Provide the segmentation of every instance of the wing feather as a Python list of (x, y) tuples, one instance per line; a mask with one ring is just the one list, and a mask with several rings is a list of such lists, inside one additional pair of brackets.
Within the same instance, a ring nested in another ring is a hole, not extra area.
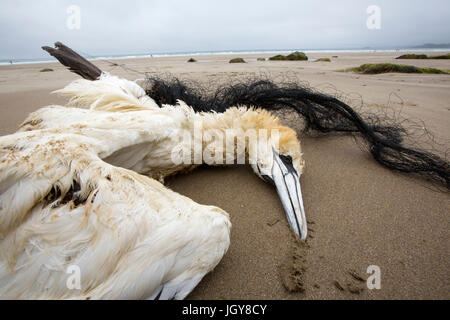
[[(8, 299), (111, 299), (115, 298), (134, 299), (151, 297), (163, 285), (164, 297), (183, 298), (205, 274), (213, 269), (225, 254), (229, 244), (230, 221), (227, 214), (219, 208), (200, 205), (166, 188), (155, 180), (122, 167), (126, 161), (119, 161), (113, 165), (103, 160), (113, 155), (120, 159), (120, 150), (139, 154), (137, 146), (147, 142), (148, 151), (158, 152), (156, 141), (170, 141), (174, 131), (169, 124), (176, 121), (159, 108), (129, 111), (68, 108), (53, 106), (37, 112), (29, 117), (35, 124), (25, 125), (18, 133), (0, 138), (0, 297)], [(81, 289), (70, 290), (67, 285), (70, 266), (77, 266), (81, 272)], [(140, 155), (141, 160), (148, 160), (146, 155)]]

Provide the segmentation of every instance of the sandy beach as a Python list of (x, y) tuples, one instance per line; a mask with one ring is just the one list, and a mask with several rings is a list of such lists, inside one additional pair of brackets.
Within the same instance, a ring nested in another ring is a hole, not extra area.
[[(310, 231), (306, 246), (298, 246), (291, 235), (282, 206), (274, 188), (260, 180), (248, 166), (240, 166), (217, 168), (203, 167), (191, 173), (172, 178), (166, 183), (170, 188), (200, 203), (219, 206), (229, 213), (233, 224), (230, 249), (216, 269), (205, 278), (188, 298), (193, 299), (450, 299), (450, 238), (450, 198), (448, 193), (438, 192), (427, 182), (390, 171), (380, 166), (351, 137), (333, 135), (319, 138), (300, 136), (307, 168), (301, 179), (304, 200)], [(238, 55), (247, 60), (246, 64), (228, 64), (235, 55), (197, 56), (197, 63), (187, 63), (188, 57), (173, 57), (103, 61), (94, 61), (102, 70), (133, 80), (149, 74), (170, 73), (178, 77), (206, 82), (228, 81), (236, 78), (263, 74), (270, 77), (295, 79), (321, 91), (336, 95), (353, 106), (375, 111), (401, 112), (401, 117), (422, 121), (440, 143), (442, 152), (450, 147), (450, 75), (395, 74), (363, 75), (336, 71), (366, 63), (390, 62), (450, 70), (450, 60), (394, 60), (399, 53), (339, 53), (308, 53), (309, 58), (330, 57), (332, 62), (294, 61), (256, 61), (258, 57), (268, 57), (272, 55)], [(29, 113), (44, 106), (65, 103), (64, 99), (50, 93), (78, 77), (57, 63), (0, 66), (0, 135), (12, 134)], [(369, 290), (366, 285), (367, 268), (372, 265), (380, 266), (381, 274), (381, 290)], [(287, 125), (300, 129), (298, 118), (282, 114)], [(39, 72), (44, 68), (52, 68), (54, 72)]]

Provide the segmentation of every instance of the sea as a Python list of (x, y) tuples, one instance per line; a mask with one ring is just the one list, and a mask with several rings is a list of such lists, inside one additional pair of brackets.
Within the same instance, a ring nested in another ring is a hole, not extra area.
[[(282, 49), (260, 50), (241, 50), (219, 51), (182, 52), (152, 53), (129, 54), (117, 55), (99, 55), (99, 56), (84, 54), (82, 55), (91, 60), (112, 60), (129, 59), (150, 58), (186, 56), (226, 55), (251, 54), (284, 54), (296, 51), (301, 51), (307, 53), (340, 53), (360, 53), (383, 52), (435, 52), (450, 51), (449, 47), (444, 47), (442, 48), (413, 48), (391, 49), (375, 49), (371, 48), (357, 49)], [(17, 65), (24, 64), (47, 63), (56, 62), (50, 55), (48, 59), (39, 58), (35, 59), (0, 59), (0, 65)]]

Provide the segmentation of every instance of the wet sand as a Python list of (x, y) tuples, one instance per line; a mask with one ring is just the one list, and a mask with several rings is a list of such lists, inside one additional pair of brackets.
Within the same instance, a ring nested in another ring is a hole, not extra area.
[[(436, 192), (427, 182), (389, 171), (379, 165), (351, 137), (333, 136), (317, 138), (300, 136), (307, 168), (301, 179), (305, 206), (310, 230), (306, 245), (297, 244), (290, 233), (281, 204), (273, 187), (258, 179), (247, 165), (218, 168), (203, 167), (191, 173), (172, 178), (166, 182), (170, 188), (200, 203), (219, 206), (230, 213), (233, 225), (230, 249), (216, 269), (204, 279), (188, 298), (195, 299), (450, 299), (449, 220), (450, 197), (448, 193)], [(335, 71), (365, 63), (389, 62), (450, 70), (450, 60), (394, 60), (395, 53), (316, 53), (308, 55), (312, 58), (339, 56), (330, 62), (257, 62), (256, 57), (269, 55), (240, 55), (249, 62), (245, 64), (229, 64), (228, 60), (236, 56), (201, 56), (198, 63), (186, 63), (187, 57), (174, 57), (112, 61), (123, 66), (115, 66), (108, 62), (95, 62), (101, 69), (133, 80), (145, 76), (132, 70), (151, 73), (171, 72), (178, 77), (208, 82), (228, 80), (238, 77), (265, 74), (275, 78), (295, 78), (311, 86), (332, 94), (340, 94), (343, 99), (358, 108), (363, 102), (366, 108), (378, 111), (401, 112), (403, 117), (421, 120), (443, 145), (442, 150), (450, 146), (450, 75), (385, 74), (381, 75), (360, 75)], [(50, 104), (63, 104), (65, 100), (49, 93), (78, 78), (57, 64), (0, 66), (0, 136), (13, 133), (29, 112)], [(372, 264), (381, 268), (381, 290), (369, 290), (366, 285), (367, 269)], [(287, 125), (300, 129), (298, 118), (284, 112), (283, 118)], [(53, 68), (54, 72), (38, 72), (44, 68)]]

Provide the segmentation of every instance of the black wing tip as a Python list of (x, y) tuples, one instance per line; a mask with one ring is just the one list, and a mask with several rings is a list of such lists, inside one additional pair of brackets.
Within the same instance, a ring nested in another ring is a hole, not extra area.
[(98, 67), (93, 64), (73, 50), (62, 43), (58, 41), (54, 43), (54, 48), (47, 46), (40, 47), (47, 52), (65, 66), (71, 71), (79, 75), (85, 79), (90, 80), (97, 80), (101, 76), (102, 72)]

